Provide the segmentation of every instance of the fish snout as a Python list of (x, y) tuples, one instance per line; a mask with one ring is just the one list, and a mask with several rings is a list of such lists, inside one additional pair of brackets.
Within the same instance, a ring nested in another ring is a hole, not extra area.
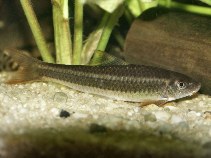
[(193, 91), (192, 92), (193, 94), (197, 93), (200, 89), (201, 87), (201, 83), (200, 82), (196, 82), (194, 85)]

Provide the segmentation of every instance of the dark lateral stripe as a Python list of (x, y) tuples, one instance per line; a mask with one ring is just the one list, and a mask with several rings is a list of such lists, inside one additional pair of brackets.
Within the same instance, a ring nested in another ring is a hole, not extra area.
[[(161, 82), (165, 82), (168, 77), (170, 76), (168, 71), (163, 71), (159, 69), (155, 68), (151, 68), (132, 65), (118, 66), (94, 66), (96, 67), (90, 66), (77, 66), (73, 65), (69, 66), (59, 65), (49, 65), (51, 66), (46, 65), (42, 66), (41, 64), (40, 68), (44, 71), (58, 72), (58, 73), (66, 75), (78, 76), (82, 77), (103, 79), (114, 80), (122, 82), (123, 80), (127, 80), (133, 82), (155, 82), (159, 79)], [(133, 76), (130, 75), (133, 74)]]
[(54, 78), (61, 81), (68, 82), (85, 86), (94, 87), (102, 89), (115, 91), (128, 92), (134, 93), (139, 92), (150, 94), (154, 93), (158, 93), (163, 90), (166, 86), (165, 82), (161, 80), (147, 80), (143, 81), (135, 79), (136, 78), (131, 79), (132, 77), (129, 78), (124, 76), (125, 77), (120, 77), (116, 80), (112, 80), (109, 78), (96, 78), (96, 76), (76, 75), (74, 74), (76, 73), (63, 73), (60, 71), (56, 71), (59, 69), (41, 69), (40, 73), (42, 74), (40, 75), (50, 78)]

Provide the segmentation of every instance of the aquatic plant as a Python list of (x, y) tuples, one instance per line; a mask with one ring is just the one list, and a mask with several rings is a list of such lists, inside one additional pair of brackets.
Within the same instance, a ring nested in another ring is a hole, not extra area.
[[(96, 50), (105, 51), (110, 37), (112, 32), (120, 17), (124, 16), (125, 20), (126, 18), (129, 23), (132, 23), (133, 19), (137, 17), (145, 10), (154, 7), (160, 6), (168, 8), (172, 8), (181, 9), (189, 12), (207, 15), (211, 15), (210, 8), (203, 6), (193, 5), (181, 3), (171, 0), (104, 0), (74, 0), (74, 6), (71, 8), (74, 8), (74, 30), (72, 34), (71, 32), (72, 28), (70, 28), (69, 21), (69, 4), (68, 0), (52, 0), (54, 33), (55, 46), (56, 54), (56, 61), (52, 56), (45, 41), (42, 31), (37, 19), (30, 0), (20, 0), (21, 4), (30, 26), (36, 42), (42, 57), (44, 61), (54, 63), (54, 62), (62, 64), (87, 64), (90, 60)], [(95, 30), (92, 31), (86, 41), (83, 41), (83, 17), (84, 11), (83, 9), (85, 4), (90, 5), (94, 12), (97, 6), (101, 8), (101, 12), (96, 12), (97, 14), (103, 12), (101, 20)], [(122, 48), (125, 40), (124, 39), (119, 31), (114, 31), (114, 36)], [(209, 0), (200, 0), (200, 1), (209, 5), (211, 4)]]

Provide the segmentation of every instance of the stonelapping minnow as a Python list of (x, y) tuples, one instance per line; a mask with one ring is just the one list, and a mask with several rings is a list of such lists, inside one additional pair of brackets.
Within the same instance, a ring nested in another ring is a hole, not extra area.
[(200, 83), (185, 75), (175, 72), (154, 67), (141, 65), (114, 65), (98, 66), (76, 65), (67, 65), (47, 63), (41, 61), (25, 54), (20, 51), (12, 49), (8, 49), (4, 52), (13, 58), (13, 60), (19, 64), (19, 68), (17, 72), (13, 75), (11, 79), (6, 82), (9, 84), (13, 84), (26, 82), (33, 81), (50, 81), (62, 84), (76, 90), (88, 93), (105, 96), (111, 98), (115, 100), (120, 100), (134, 102), (143, 102), (141, 103), (149, 102), (151, 103), (161, 101), (166, 102), (182, 98), (188, 96), (190, 96), (195, 93), (200, 89), (201, 85)]

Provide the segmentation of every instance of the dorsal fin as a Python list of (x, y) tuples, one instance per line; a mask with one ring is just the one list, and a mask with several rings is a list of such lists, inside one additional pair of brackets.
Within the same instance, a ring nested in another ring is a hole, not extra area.
[(102, 51), (96, 50), (94, 54), (89, 63), (89, 65), (93, 66), (102, 65), (127, 65), (130, 63), (128, 63), (122, 59), (116, 57), (112, 55)]

